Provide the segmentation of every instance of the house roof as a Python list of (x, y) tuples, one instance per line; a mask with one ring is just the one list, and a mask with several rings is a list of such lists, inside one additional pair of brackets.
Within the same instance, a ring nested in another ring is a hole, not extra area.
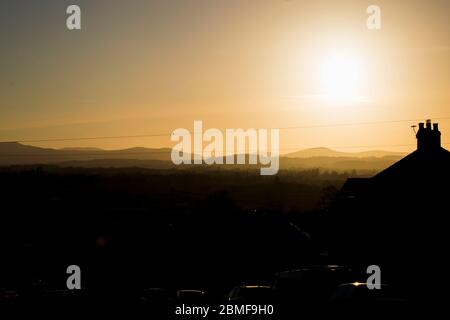
[(417, 150), (408, 155), (386, 169), (376, 175), (372, 179), (376, 180), (389, 179), (419, 179), (427, 177), (431, 175), (447, 173), (450, 169), (450, 152), (441, 147), (438, 149), (433, 151), (425, 152)]
[(444, 180), (450, 179), (450, 152), (441, 147), (440, 134), (437, 123), (431, 128), (431, 121), (427, 120), (426, 128), (423, 122), (419, 124), (420, 129), (416, 136), (418, 145), (417, 150), (408, 155), (373, 177), (368, 179), (361, 179), (349, 178), (341, 189), (341, 193), (348, 198), (358, 195), (365, 191), (370, 187), (379, 187), (384, 188), (394, 185), (412, 186), (422, 182), (421, 188), (429, 188), (429, 184), (430, 178)]

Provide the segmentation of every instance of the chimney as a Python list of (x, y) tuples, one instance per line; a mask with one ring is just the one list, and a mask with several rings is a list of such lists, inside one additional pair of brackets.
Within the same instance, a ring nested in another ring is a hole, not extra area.
[(417, 150), (421, 152), (428, 152), (432, 151), (437, 150), (441, 147), (441, 134), (438, 128), (438, 123), (431, 124), (431, 120), (426, 120), (426, 127), (423, 122), (419, 123), (419, 129), (416, 135), (417, 141)]
[(438, 128), (438, 123), (434, 123), (433, 126), (433, 132), (432, 130), (433, 138), (432, 137), (433, 141), (434, 148), (440, 149), (439, 148), (441, 147), (441, 133)]

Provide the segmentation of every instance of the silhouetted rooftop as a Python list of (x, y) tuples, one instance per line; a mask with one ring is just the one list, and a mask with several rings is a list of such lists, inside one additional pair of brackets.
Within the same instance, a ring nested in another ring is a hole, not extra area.
[(426, 125), (419, 123), (419, 129), (416, 135), (417, 141), (417, 149), (391, 166), (369, 179), (357, 178), (349, 178), (343, 186), (341, 190), (341, 194), (348, 198), (352, 197), (364, 191), (373, 183), (384, 185), (390, 183), (402, 184), (411, 181), (423, 182), (432, 177), (442, 176), (448, 177), (450, 173), (450, 152), (441, 147), (441, 134), (436, 123), (432, 126), (430, 120), (427, 120)]

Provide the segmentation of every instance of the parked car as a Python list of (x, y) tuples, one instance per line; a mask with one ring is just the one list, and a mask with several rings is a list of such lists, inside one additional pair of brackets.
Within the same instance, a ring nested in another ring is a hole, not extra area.
[(227, 295), (227, 301), (235, 303), (256, 303), (260, 304), (263, 303), (274, 303), (274, 294), (273, 290), (271, 286), (261, 285), (242, 285), (233, 288)]
[(204, 303), (206, 299), (206, 294), (204, 291), (200, 290), (186, 289), (182, 289), (184, 290), (178, 290), (177, 293), (177, 300), (182, 303)]
[(402, 304), (406, 302), (405, 297), (393, 287), (386, 284), (381, 284), (381, 289), (369, 289), (366, 283), (354, 282), (352, 283), (348, 283), (342, 284), (337, 287), (330, 300), (333, 304), (338, 305), (372, 304), (377, 305), (385, 305)]

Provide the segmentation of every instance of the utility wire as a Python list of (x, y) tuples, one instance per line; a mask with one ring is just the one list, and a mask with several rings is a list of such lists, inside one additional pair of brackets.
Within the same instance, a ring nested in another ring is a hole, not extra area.
[[(72, 141), (91, 140), (121, 139), (132, 138), (139, 138), (162, 137), (170, 137), (173, 133), (155, 133), (153, 134), (131, 135), (105, 136), (83, 137), (61, 138), (39, 139), (23, 139), (4, 141), (0, 141), (4, 143), (8, 142), (31, 143), (54, 142)], [(313, 125), (293, 126), (289, 127), (267, 128), (269, 129), (290, 130), (301, 129), (324, 128), (352, 126), (374, 125), (381, 124), (387, 124), (398, 123), (411, 122), (424, 121), (421, 119), (404, 119), (400, 120), (390, 120), (382, 121), (362, 122), (340, 123), (320, 125)], [(437, 117), (432, 120), (449, 120), (450, 117)]]

